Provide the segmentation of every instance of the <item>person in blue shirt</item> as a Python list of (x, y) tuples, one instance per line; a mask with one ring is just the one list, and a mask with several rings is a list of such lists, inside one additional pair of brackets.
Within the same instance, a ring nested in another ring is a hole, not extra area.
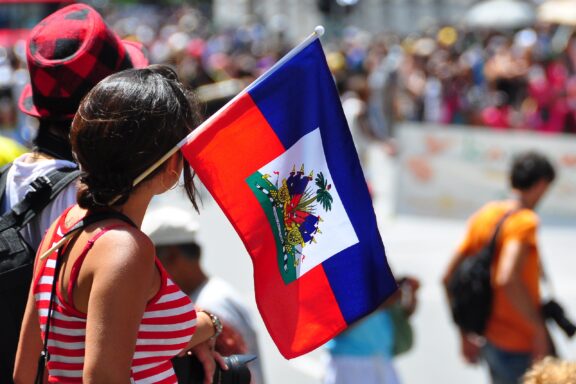
[(399, 294), (394, 296), (383, 304), (379, 309), (350, 327), (326, 344), (326, 349), (328, 353), (328, 361), (324, 378), (323, 384), (358, 384), (358, 378), (362, 378), (362, 384), (399, 384), (400, 381), (393, 364), (393, 360), (395, 353), (395, 344), (398, 334), (394, 322), (391, 307), (398, 305), (404, 312), (404, 316), (409, 316), (414, 312), (416, 305), (416, 293), (419, 283), (415, 278), (404, 278)]

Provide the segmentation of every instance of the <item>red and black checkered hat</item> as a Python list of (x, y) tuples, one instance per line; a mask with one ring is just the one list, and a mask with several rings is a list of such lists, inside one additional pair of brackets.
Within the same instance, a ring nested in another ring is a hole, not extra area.
[(72, 119), (83, 96), (102, 79), (109, 75), (124, 69), (144, 67), (148, 65), (148, 59), (141, 44), (135, 42), (123, 41), (108, 27), (98, 12), (84, 4), (73, 4), (57, 11), (46, 18), (33, 28), (27, 42), (27, 59), (31, 82), (24, 89), (19, 101), (19, 107), (25, 113), (36, 117), (59, 120)]

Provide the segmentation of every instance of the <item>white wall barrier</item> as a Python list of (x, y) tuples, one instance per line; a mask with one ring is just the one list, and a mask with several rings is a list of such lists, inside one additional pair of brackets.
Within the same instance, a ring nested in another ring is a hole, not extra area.
[(532, 149), (546, 154), (553, 162), (557, 171), (557, 179), (537, 209), (545, 222), (576, 224), (576, 135), (545, 135), (532, 133), (508, 131), (497, 131), (475, 127), (414, 124), (406, 124), (397, 125), (397, 132), (399, 148), (399, 161), (396, 200), (396, 209), (398, 213), (459, 218), (465, 218), (488, 201), (509, 196), (509, 190), (507, 174), (513, 155), (521, 151)]

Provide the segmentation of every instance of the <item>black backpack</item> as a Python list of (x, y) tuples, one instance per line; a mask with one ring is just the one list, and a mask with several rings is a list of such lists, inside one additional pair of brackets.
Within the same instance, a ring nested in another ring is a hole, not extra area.
[[(20, 202), (0, 217), (0, 307), (2, 311), (0, 318), (0, 383), (12, 383), (12, 374), (21, 325), (33, 272), (33, 265), (36, 251), (22, 237), (19, 231), (33, 219), (69, 184), (79, 176), (80, 171), (74, 168), (62, 168), (50, 172), (46, 175), (38, 178), (31, 183), (31, 189)], [(9, 164), (0, 169), (0, 208), (3, 203)]]
[(450, 299), (450, 307), (453, 320), (462, 331), (479, 335), (483, 335), (492, 309), (493, 293), (491, 282), (491, 271), (492, 261), (497, 248), (497, 242), (500, 228), (513, 211), (509, 211), (499, 221), (489, 242), (484, 246), (476, 254), (465, 257), (456, 268), (449, 280), (447, 289)]

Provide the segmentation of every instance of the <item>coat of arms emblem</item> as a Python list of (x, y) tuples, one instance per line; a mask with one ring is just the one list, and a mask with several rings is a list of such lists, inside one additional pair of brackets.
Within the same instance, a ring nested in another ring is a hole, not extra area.
[(249, 177), (247, 181), (264, 209), (269, 220), (276, 240), (279, 268), (286, 284), (297, 279), (299, 266), (305, 262), (305, 248), (309, 245), (315, 243), (319, 234), (322, 220), (321, 211), (329, 212), (332, 208), (333, 198), (330, 192), (331, 185), (322, 172), (315, 173), (311, 171), (307, 173), (303, 164), (297, 172), (295, 164), (287, 177), (282, 177), (278, 171), (274, 171), (273, 175), (257, 172)]

